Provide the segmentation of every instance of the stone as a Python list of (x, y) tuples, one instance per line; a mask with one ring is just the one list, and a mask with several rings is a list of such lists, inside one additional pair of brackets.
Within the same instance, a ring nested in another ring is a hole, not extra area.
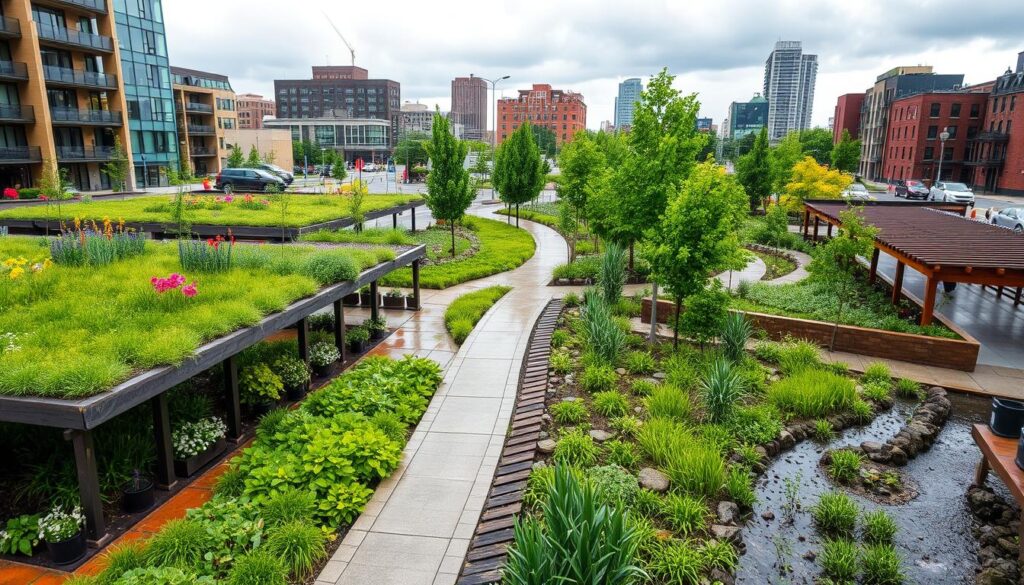
[(615, 435), (607, 431), (599, 429), (595, 429), (588, 432), (591, 438), (600, 443), (604, 442), (610, 439)]
[(711, 526), (711, 534), (716, 539), (731, 542), (735, 542), (740, 540), (739, 534), (740, 532), (740, 528), (733, 526), (728, 526), (715, 524)]
[(544, 425), (548, 425), (552, 422), (552, 418), (550, 414), (546, 413), (545, 413), (541, 415), (541, 420)]
[(869, 455), (881, 452), (883, 448), (883, 444), (878, 442), (872, 441), (863, 441), (860, 446), (861, 450), (865, 453)]
[(719, 583), (722, 585), (734, 585), (735, 581), (735, 577), (722, 569), (716, 567), (710, 572), (709, 577), (712, 583)]
[(616, 374), (622, 376), (626, 375), (627, 372), (625, 368), (620, 367), (615, 369)]
[(657, 372), (652, 375), (653, 379), (660, 381), (665, 379), (667, 375), (663, 372)]
[(541, 469), (547, 467), (547, 465), (545, 461), (538, 461), (534, 463), (533, 462), (532, 469), (536, 470)]
[(778, 439), (780, 451), (791, 449), (795, 446), (796, 442), (795, 437), (789, 432), (784, 430), (780, 432)]
[(638, 406), (634, 408), (634, 412), (637, 414), (642, 414), (643, 412), (643, 408), (639, 406)]
[(545, 431), (540, 431), (539, 435), (539, 439), (544, 440), (544, 439), (548, 439), (550, 435)]
[(667, 491), (670, 481), (667, 475), (653, 468), (644, 468), (639, 472), (638, 479), (639, 483), (642, 487), (659, 493)]
[(761, 513), (761, 518), (766, 521), (770, 521), (774, 520), (776, 516), (775, 516), (774, 512), (770, 510), (765, 511)]
[(561, 378), (557, 376), (551, 376), (548, 381), (550, 386), (555, 386), (561, 383)]
[(802, 557), (806, 560), (813, 562), (816, 560), (816, 554), (813, 550), (809, 550), (802, 555)]
[(890, 451), (890, 462), (894, 465), (899, 466), (903, 466), (907, 464), (908, 458), (907, 454), (903, 450), (898, 447), (893, 446)]
[(573, 402), (578, 400), (578, 398), (574, 396), (567, 396), (562, 399), (562, 402)]
[(718, 519), (721, 524), (732, 525), (738, 520), (740, 511), (738, 505), (730, 501), (722, 501), (718, 503), (717, 510)]
[(998, 568), (990, 567), (983, 570), (976, 576), (974, 581), (975, 585), (1014, 585), (1013, 580), (1004, 572)]
[(555, 449), (556, 445), (555, 441), (551, 439), (545, 439), (538, 442), (537, 447), (538, 450), (543, 453), (548, 454), (552, 453)]
[(757, 452), (760, 459), (764, 460), (768, 458), (768, 453), (764, 446), (759, 445), (755, 447), (755, 451)]

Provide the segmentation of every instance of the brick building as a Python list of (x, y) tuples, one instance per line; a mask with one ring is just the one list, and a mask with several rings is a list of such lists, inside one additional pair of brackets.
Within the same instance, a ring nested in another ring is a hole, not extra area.
[(973, 171), (972, 179), (976, 189), (1003, 194), (1024, 195), (1024, 52), (1020, 52), (1015, 71), (1008, 70), (996, 80), (987, 101), (984, 105), (985, 123), (973, 142), (973, 148), (967, 163)]
[(487, 128), (487, 113), (488, 109), (487, 84), (483, 79), (471, 76), (454, 78), (451, 83), (451, 111), (450, 118), (454, 123), (463, 125), (465, 132), (465, 138), (473, 140), (481, 140), (485, 135)]
[(258, 129), (263, 128), (263, 120), (267, 117), (274, 117), (276, 113), (275, 101), (262, 97), (262, 95), (247, 93), (237, 95), (236, 102), (237, 106), (238, 124), (240, 129)]
[(519, 90), (518, 97), (502, 99), (498, 101), (497, 140), (499, 145), (526, 120), (533, 125), (547, 128), (555, 132), (556, 148), (572, 140), (574, 134), (586, 128), (586, 105), (581, 94), (569, 91), (553, 90), (549, 84), (534, 84), (530, 90)]
[(844, 130), (848, 131), (854, 139), (858, 139), (860, 135), (860, 129), (861, 111), (864, 103), (865, 93), (850, 93), (839, 97), (835, 109), (832, 128), (833, 132), (833, 140), (836, 145), (840, 141)]

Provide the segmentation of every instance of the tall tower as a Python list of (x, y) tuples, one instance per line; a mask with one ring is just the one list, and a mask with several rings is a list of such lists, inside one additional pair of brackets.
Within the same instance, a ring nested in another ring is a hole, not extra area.
[(487, 113), (488, 109), (487, 84), (483, 79), (474, 77), (459, 77), (452, 80), (451, 87), (451, 118), (455, 123), (463, 125), (466, 139), (482, 140), (487, 129)]
[(615, 101), (614, 123), (615, 129), (629, 128), (633, 123), (633, 118), (636, 102), (640, 100), (640, 95), (643, 90), (643, 84), (639, 78), (631, 78), (625, 80), (618, 85), (618, 95)]
[(777, 141), (785, 137), (790, 131), (806, 129), (810, 127), (818, 63), (816, 55), (803, 54), (801, 41), (778, 41), (766, 61), (764, 80), (764, 96), (769, 102), (768, 123), (769, 138), (773, 141)]

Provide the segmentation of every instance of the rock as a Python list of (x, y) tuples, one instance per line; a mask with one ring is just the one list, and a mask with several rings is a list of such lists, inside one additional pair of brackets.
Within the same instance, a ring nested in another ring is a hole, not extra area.
[(549, 434), (545, 431), (541, 431), (539, 434), (539, 439), (543, 440), (549, 438)]
[(731, 574), (717, 567), (710, 572), (709, 577), (712, 583), (721, 583), (721, 585), (734, 585), (735, 579)]
[(774, 512), (770, 510), (766, 510), (766, 511), (761, 513), (761, 518), (766, 521), (770, 521), (774, 520), (776, 516), (775, 516)]
[(728, 526), (716, 524), (712, 525), (710, 530), (712, 535), (715, 539), (731, 542), (736, 542), (740, 540), (739, 534), (740, 532), (740, 528), (733, 526)]
[(999, 538), (997, 542), (998, 546), (1002, 548), (1005, 552), (1016, 556), (1019, 551), (1019, 546), (1014, 542), (1011, 539), (1003, 537), (1005, 538)]
[(615, 369), (616, 374), (622, 376), (626, 375), (627, 372), (625, 368), (619, 368)]
[(607, 431), (599, 429), (595, 429), (588, 432), (591, 438), (600, 443), (604, 442), (610, 439), (615, 435)]
[(784, 430), (780, 432), (778, 439), (779, 445), (780, 450), (784, 451), (790, 449), (794, 447), (796, 443), (796, 438), (789, 432)]
[(816, 554), (813, 550), (809, 550), (802, 555), (802, 557), (806, 560), (813, 562), (816, 560)]
[(980, 572), (974, 580), (975, 585), (1014, 585), (1013, 580), (1005, 573), (999, 569), (994, 567), (989, 567)]
[(723, 524), (732, 525), (738, 520), (740, 511), (738, 505), (730, 501), (720, 501), (717, 507), (717, 513), (719, 521)]
[(573, 402), (578, 400), (580, 399), (574, 396), (567, 396), (562, 399), (562, 402)]
[(551, 439), (545, 439), (538, 442), (537, 447), (538, 450), (543, 453), (548, 454), (552, 453), (555, 449), (556, 445), (555, 441)]
[(666, 374), (662, 372), (657, 372), (652, 375), (653, 379), (660, 381), (665, 379), (666, 378)]
[(639, 406), (638, 406), (634, 408), (634, 412), (637, 414), (642, 414), (643, 412), (643, 408)]
[(893, 446), (890, 451), (890, 461), (893, 465), (898, 466), (903, 466), (907, 464), (908, 459), (907, 455), (903, 450), (898, 447)]
[(547, 465), (545, 461), (538, 461), (534, 463), (533, 462), (532, 469), (536, 470), (541, 469), (547, 467)]
[(660, 493), (667, 491), (670, 482), (668, 476), (658, 470), (651, 468), (643, 468), (638, 475), (638, 480), (641, 487)]
[(860, 446), (861, 450), (866, 454), (870, 456), (872, 454), (881, 452), (883, 448), (883, 444), (878, 442), (872, 441), (863, 441)]
[[(548, 425), (552, 422), (552, 418), (550, 414), (546, 413), (544, 413), (541, 417), (541, 421), (544, 425)], [(547, 437), (543, 437), (541, 438), (545, 438)]]

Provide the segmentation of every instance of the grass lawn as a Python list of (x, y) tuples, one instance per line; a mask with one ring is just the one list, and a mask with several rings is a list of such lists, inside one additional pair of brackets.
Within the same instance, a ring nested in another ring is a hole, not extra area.
[(772, 280), (793, 272), (797, 267), (795, 262), (783, 257), (758, 251), (751, 252), (759, 257), (765, 264), (767, 269), (765, 275), (761, 280)]
[(455, 300), (445, 311), (445, 326), (458, 344), (462, 344), (485, 313), (500, 299), (511, 290), (512, 287), (496, 285), (462, 295)]
[[(187, 220), (193, 224), (235, 226), (267, 226), (276, 227), (281, 225), (280, 203), (271, 196), (259, 194), (253, 195), (251, 204), (245, 201), (245, 195), (236, 194), (230, 202), (224, 203), (224, 196), (202, 195), (189, 195)], [(106, 200), (65, 202), (61, 206), (61, 217), (68, 222), (76, 218), (101, 223), (104, 217), (131, 223), (172, 223), (173, 195), (161, 195), (121, 200)], [(282, 195), (287, 204), (286, 227), (299, 227), (349, 217), (352, 197), (338, 195)], [(48, 206), (27, 206), (0, 211), (0, 220), (58, 220), (56, 204)], [(364, 212), (376, 211), (419, 200), (419, 195), (366, 195), (363, 205)]]
[[(321, 230), (301, 236), (299, 240), (313, 242), (352, 243), (387, 245), (403, 245), (410, 246), (425, 244), (427, 248), (427, 257), (432, 261), (451, 257), (451, 240), (450, 231), (442, 228), (431, 228), (413, 233), (401, 228), (369, 228), (359, 232), (350, 229), (336, 230)], [(455, 242), (457, 256), (464, 253), (472, 246), (471, 240), (457, 232)]]
[[(161, 365), (180, 363), (204, 342), (259, 321), (263, 316), (281, 310), (295, 300), (312, 295), (324, 284), (352, 279), (361, 270), (395, 257), (391, 249), (345, 249), (317, 250), (310, 246), (277, 246), (235, 245), (233, 268), (224, 272), (204, 273), (182, 270), (175, 242), (146, 242), (144, 254), (102, 266), (68, 266), (53, 264), (37, 273), (30, 270), (32, 264), (44, 262), (50, 255), (41, 238), (0, 237), (0, 394), (81, 397), (104, 391), (138, 372)], [(178, 288), (159, 294), (149, 279), (174, 273), (182, 273), (187, 283), (194, 280), (199, 294), (187, 299)], [(29, 261), (19, 278), (1, 263), (11, 258)]]

